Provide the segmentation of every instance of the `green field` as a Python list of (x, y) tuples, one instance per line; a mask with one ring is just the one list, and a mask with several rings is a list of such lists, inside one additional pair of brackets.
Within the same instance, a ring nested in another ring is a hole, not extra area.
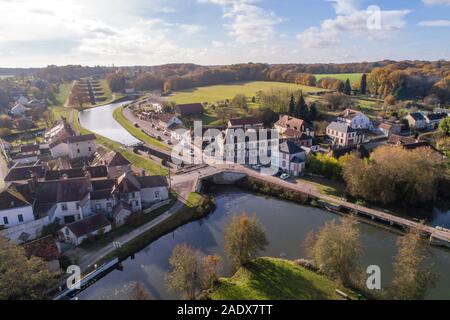
[(342, 297), (338, 296), (335, 290), (339, 289), (354, 297), (354, 293), (350, 292), (327, 278), (297, 265), (291, 261), (273, 258), (260, 258), (249, 265), (248, 268), (240, 268), (232, 278), (221, 278), (217, 287), (210, 296), (214, 300), (342, 300)]
[(346, 81), (348, 78), (352, 84), (361, 80), (362, 74), (363, 73), (348, 73), (346, 74), (314, 74), (318, 82), (320, 79), (328, 77), (333, 78), (344, 81)]
[(295, 84), (278, 82), (255, 81), (253, 82), (246, 82), (234, 83), (226, 85), (218, 85), (202, 87), (176, 92), (170, 98), (170, 100), (180, 104), (185, 103), (194, 103), (198, 102), (202, 103), (206, 102), (210, 103), (214, 103), (221, 100), (232, 99), (238, 94), (243, 94), (250, 98), (256, 95), (258, 91), (267, 91), (272, 89), (277, 90), (302, 90), (305, 92), (316, 92), (322, 90), (318, 88), (299, 85)]

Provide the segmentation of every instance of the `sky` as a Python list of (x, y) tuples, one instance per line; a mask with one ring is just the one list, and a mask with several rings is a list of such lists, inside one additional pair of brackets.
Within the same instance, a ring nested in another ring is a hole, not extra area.
[(157, 65), (169, 63), (195, 63), (205, 65), (218, 65), (251, 62), (274, 63), (337, 63), (366, 61), (416, 59), (430, 60), (445, 59), (450, 60), (450, 0), (244, 0), (18, 0), (0, 0), (0, 67), (41, 67), (52, 64), (111, 65), (121, 66), (140, 65)]

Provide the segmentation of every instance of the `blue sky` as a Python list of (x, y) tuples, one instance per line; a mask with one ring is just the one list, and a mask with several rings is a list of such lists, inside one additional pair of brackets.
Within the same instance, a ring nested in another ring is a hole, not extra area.
[(248, 62), (287, 63), (342, 62), (372, 61), (386, 59), (450, 59), (450, 0), (399, 0), (395, 1), (335, 0), (111, 0), (0, 0), (0, 58), (0, 67), (37, 67), (52, 64), (115, 65), (157, 65), (166, 63), (187, 62), (209, 65)]

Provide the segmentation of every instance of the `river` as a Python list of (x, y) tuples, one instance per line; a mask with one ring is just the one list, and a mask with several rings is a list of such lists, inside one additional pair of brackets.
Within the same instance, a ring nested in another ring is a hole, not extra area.
[[(80, 294), (79, 299), (127, 299), (127, 296), (135, 281), (141, 282), (151, 294), (154, 299), (176, 299), (178, 296), (168, 291), (165, 284), (165, 275), (169, 267), (168, 261), (174, 247), (179, 244), (186, 243), (198, 249), (206, 254), (216, 254), (224, 257), (223, 246), (223, 229), (230, 216), (244, 211), (250, 214), (256, 214), (266, 231), (270, 243), (263, 255), (293, 259), (305, 256), (302, 244), (304, 239), (310, 230), (317, 230), (328, 221), (339, 219), (337, 215), (318, 209), (249, 193), (236, 188), (222, 188), (215, 193), (217, 204), (216, 210), (206, 218), (180, 227), (174, 232), (163, 237), (151, 244), (145, 249), (135, 255), (134, 259), (130, 258), (123, 262), (123, 271), (115, 270), (85, 291)], [(392, 274), (392, 264), (393, 258), (396, 254), (396, 243), (398, 235), (381, 228), (365, 224), (359, 224), (363, 249), (363, 255), (361, 259), (361, 266), (365, 268), (370, 265), (377, 265), (381, 267), (383, 287), (389, 284)], [(450, 251), (445, 249), (431, 247), (433, 270), (440, 277), (436, 287), (430, 291), (428, 298), (443, 299), (450, 299)], [(225, 263), (224, 276), (230, 276), (230, 267)]]
[(114, 110), (130, 102), (120, 102), (85, 110), (79, 113), (80, 124), (87, 129), (93, 132), (115, 141), (119, 142), (127, 146), (134, 145), (141, 142), (133, 136), (116, 121), (113, 116)]

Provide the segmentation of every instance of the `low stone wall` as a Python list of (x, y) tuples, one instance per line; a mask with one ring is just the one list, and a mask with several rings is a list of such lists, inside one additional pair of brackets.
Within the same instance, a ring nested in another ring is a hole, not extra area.
[(0, 234), (9, 239), (13, 242), (19, 244), (24, 242), (19, 239), (22, 233), (26, 233), (30, 235), (27, 241), (36, 239), (40, 237), (42, 233), (43, 228), (50, 223), (49, 219), (50, 218), (46, 217), (41, 219), (32, 221), (18, 225), (14, 227), (8, 228), (1, 231), (0, 230)]
[(148, 208), (144, 209), (143, 212), (144, 214), (148, 214), (166, 205), (170, 204), (171, 200), (172, 199), (167, 199), (167, 200), (157, 203)]

